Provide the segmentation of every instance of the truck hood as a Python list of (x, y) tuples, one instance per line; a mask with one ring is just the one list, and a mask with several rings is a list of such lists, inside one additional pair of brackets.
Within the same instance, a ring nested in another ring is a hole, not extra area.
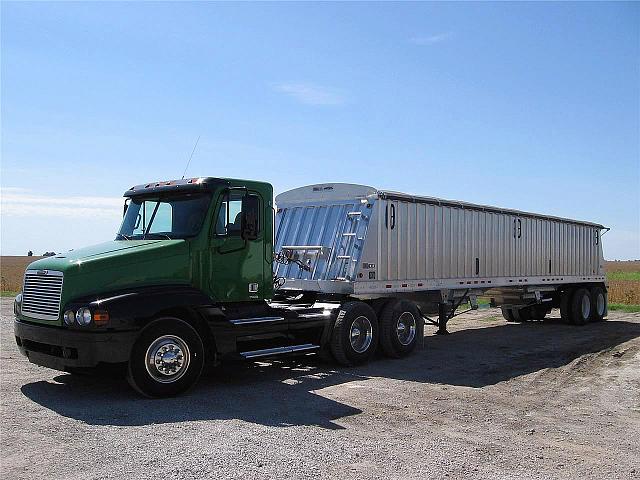
[[(66, 303), (80, 297), (96, 296), (123, 289), (154, 285), (183, 284), (191, 284), (191, 264), (189, 255), (190, 245), (188, 240), (128, 240), (107, 242), (35, 261), (28, 266), (28, 270), (53, 270), (63, 272), (64, 276), (61, 299), (61, 314)], [(61, 316), (57, 323), (61, 325)]]
[(184, 242), (181, 240), (170, 241), (164, 240), (144, 240), (116, 241), (114, 240), (70, 251), (50, 257), (44, 258), (30, 264), (27, 269), (43, 269), (65, 271), (73, 270), (73, 266), (89, 261), (93, 261), (120, 255), (131, 253), (135, 253), (155, 247), (161, 246), (171, 242)]

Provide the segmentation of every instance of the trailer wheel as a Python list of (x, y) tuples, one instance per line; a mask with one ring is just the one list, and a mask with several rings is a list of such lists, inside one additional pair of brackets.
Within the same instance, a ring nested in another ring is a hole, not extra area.
[(590, 292), (584, 288), (579, 288), (573, 293), (571, 301), (571, 313), (572, 323), (576, 325), (583, 325), (589, 322), (592, 312), (592, 303)]
[(573, 291), (572, 289), (568, 289), (563, 291), (561, 295), (560, 302), (560, 312), (562, 321), (569, 324), (573, 323), (571, 312), (571, 303)]
[(129, 362), (127, 379), (132, 387), (143, 395), (150, 397), (165, 397), (174, 396), (184, 392), (194, 385), (200, 376), (204, 365), (204, 350), (203, 343), (197, 332), (192, 326), (180, 319), (168, 317), (159, 319), (153, 322), (143, 330), (132, 349)]
[(359, 301), (345, 302), (340, 308), (333, 329), (330, 346), (331, 351), (334, 357), (340, 364), (348, 366), (361, 364), (367, 361), (376, 350), (378, 339), (378, 324), (376, 315), (372, 308), (365, 303)]
[(389, 357), (394, 358), (398, 358), (409, 354), (415, 347), (419, 338), (422, 338), (424, 329), (424, 322), (422, 316), (414, 303), (406, 300), (393, 300), (386, 304), (382, 311), (380, 318), (380, 343), (384, 354)]
[(544, 305), (536, 305), (530, 308), (532, 313), (531, 315), (533, 319), (538, 320), (543, 320), (549, 312), (548, 308)]
[(593, 302), (592, 309), (591, 321), (595, 322), (602, 321), (607, 313), (607, 294), (605, 290), (601, 287), (596, 286), (591, 289), (591, 298)]
[(503, 307), (501, 307), (502, 314), (506, 321), (509, 322), (516, 322), (516, 321), (513, 315), (512, 309)]
[(513, 308), (512, 310), (512, 314), (516, 322), (526, 322), (530, 320), (531, 318), (531, 311), (529, 307), (523, 307), (519, 308)]

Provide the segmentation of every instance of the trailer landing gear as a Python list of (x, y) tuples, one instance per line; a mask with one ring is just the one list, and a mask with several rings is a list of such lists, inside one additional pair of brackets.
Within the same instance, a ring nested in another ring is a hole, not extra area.
[(447, 330), (447, 323), (450, 318), (446, 303), (439, 303), (438, 308), (438, 321), (437, 323), (438, 329), (436, 332), (437, 335), (448, 335), (449, 333)]

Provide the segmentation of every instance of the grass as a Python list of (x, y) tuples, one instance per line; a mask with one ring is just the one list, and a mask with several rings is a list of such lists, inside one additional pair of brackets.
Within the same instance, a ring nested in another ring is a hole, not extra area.
[(640, 281), (640, 271), (614, 271), (607, 273), (607, 279), (611, 281), (615, 280), (628, 281)]
[(628, 313), (640, 313), (640, 305), (631, 305), (616, 303), (609, 303), (608, 308), (613, 311), (620, 311)]
[(14, 291), (6, 291), (2, 290), (4, 291), (0, 291), (0, 297), (14, 297), (20, 292)]

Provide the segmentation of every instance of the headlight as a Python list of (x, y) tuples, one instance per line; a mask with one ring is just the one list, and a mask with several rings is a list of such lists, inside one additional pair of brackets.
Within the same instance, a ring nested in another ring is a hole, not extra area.
[(91, 311), (87, 308), (80, 308), (76, 313), (75, 318), (78, 324), (82, 326), (86, 326), (90, 324), (92, 320), (92, 318)]
[(75, 320), (75, 312), (72, 310), (66, 310), (64, 314), (64, 320), (65, 324), (69, 326), (73, 325), (73, 324)]

